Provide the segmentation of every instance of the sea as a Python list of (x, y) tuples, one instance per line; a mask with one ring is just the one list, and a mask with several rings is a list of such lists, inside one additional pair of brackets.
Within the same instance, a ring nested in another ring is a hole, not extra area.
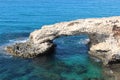
[(10, 45), (21, 42), (25, 42), (29, 38), (29, 34), (33, 31), (39, 29), (44, 25), (48, 25), (60, 22), (73, 20), (87, 18), (97, 18), (113, 16), (119, 16), (120, 14), (120, 0), (0, 0), (0, 80), (111, 80), (113, 79), (108, 79), (103, 73), (104, 69), (103, 69), (101, 61), (95, 58), (91, 57), (88, 53), (89, 47), (87, 44), (88, 39), (89, 39), (87, 35), (67, 36), (63, 36), (54, 40), (54, 43), (58, 45), (57, 46), (54, 53), (49, 53), (54, 55), (48, 56), (43, 56), (31, 59), (22, 58), (18, 57), (12, 56), (4, 50), (4, 47)]

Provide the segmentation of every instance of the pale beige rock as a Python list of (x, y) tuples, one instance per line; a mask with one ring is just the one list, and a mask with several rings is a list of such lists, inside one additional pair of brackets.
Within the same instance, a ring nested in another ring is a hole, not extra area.
[[(117, 17), (99, 18), (95, 18), (83, 19), (73, 20), (73, 21), (57, 23), (52, 25), (46, 25), (42, 27), (42, 28), (31, 33), (29, 39), (30, 45), (31, 43), (34, 47), (36, 51), (31, 54), (37, 53), (36, 54), (36, 55), (41, 54), (45, 52), (46, 52), (46, 50), (50, 49), (52, 44), (53, 44), (52, 41), (56, 38), (60, 37), (61, 36), (67, 36), (74, 35), (87, 34), (89, 36), (90, 40), (90, 51), (89, 51), (91, 55), (101, 58), (101, 60), (107, 64), (109, 62), (113, 61), (117, 60), (116, 61), (120, 59), (120, 41), (119, 37), (116, 39), (115, 35), (117, 34), (117, 31), (116, 34), (115, 33), (113, 30), (114, 27), (119, 27), (120, 25), (120, 16), (115, 16)], [(119, 36), (119, 34), (117, 35), (118, 36)], [(26, 44), (25, 42), (24, 44)], [(29, 54), (28, 52), (27, 54)], [(117, 58), (116, 56), (117, 54)], [(48, 45), (49, 44), (51, 45)], [(14, 52), (14, 49), (13, 50)], [(99, 54), (101, 55), (98, 55)], [(103, 56), (105, 57), (102, 57)]]

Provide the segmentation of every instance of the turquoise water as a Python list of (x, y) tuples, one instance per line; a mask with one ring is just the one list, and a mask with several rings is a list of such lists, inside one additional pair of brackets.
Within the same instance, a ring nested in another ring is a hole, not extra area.
[(103, 70), (100, 63), (95, 61), (90, 58), (87, 52), (88, 51), (88, 47), (85, 43), (85, 41), (88, 37), (85, 35), (76, 36), (64, 37), (59, 38), (54, 41), (58, 45), (56, 48), (55, 54), (50, 56), (46, 56), (32, 59), (24, 59), (7, 55), (3, 50), (3, 46), (17, 42), (25, 41), (28, 37), (30, 32), (34, 31), (35, 29), (39, 29), (42, 25), (51, 24), (58, 22), (67, 21), (82, 18), (98, 17), (115, 16), (120, 15), (120, 0), (67, 0), (0, 0), (0, 80), (104, 80), (104, 75), (102, 74), (102, 70)]

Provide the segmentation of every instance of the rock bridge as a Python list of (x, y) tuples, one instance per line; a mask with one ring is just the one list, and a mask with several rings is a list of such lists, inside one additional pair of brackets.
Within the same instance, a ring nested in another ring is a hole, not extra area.
[(30, 34), (29, 39), (27, 42), (23, 43), (17, 43), (13, 45), (9, 46), (8, 46), (5, 48), (11, 55), (28, 58), (31, 58), (42, 55), (50, 54), (50, 52), (54, 50), (55, 45), (53, 42), (53, 40), (59, 37), (64, 36), (78, 35), (82, 34), (86, 34), (88, 35), (90, 40), (89, 45), (90, 45), (89, 54), (94, 56), (102, 60), (104, 64), (108, 64), (109, 62), (116, 61), (120, 60), (120, 16), (115, 16), (117, 17), (99, 18), (95, 18), (83, 19), (73, 20), (73, 21), (57, 23), (52, 25), (46, 25), (41, 28), (42, 29), (36, 30)]

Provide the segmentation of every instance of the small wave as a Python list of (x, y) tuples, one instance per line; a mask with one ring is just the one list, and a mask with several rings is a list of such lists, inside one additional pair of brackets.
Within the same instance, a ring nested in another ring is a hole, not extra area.
[(13, 39), (15, 40), (9, 40), (10, 43), (23, 43), (27, 41), (28, 39), (19, 40)]
[(93, 56), (90, 57), (96, 62), (101, 62), (101, 60), (95, 57), (91, 57)]
[(16, 43), (23, 43), (27, 41), (28, 39), (29, 38), (26, 38), (22, 39), (17, 39), (9, 40), (9, 42), (0, 46), (0, 58), (12, 58), (12, 56), (8, 53), (5, 51), (5, 47)]
[(80, 39), (78, 43), (81, 44), (89, 44), (87, 43), (91, 40), (87, 39)]
[(3, 46), (7, 46), (12, 45), (16, 43), (23, 43), (29, 40), (27, 39), (29, 38), (19, 38), (17, 39), (12, 39), (7, 41), (9, 42), (2, 45)]
[(7, 43), (0, 45), (0, 52), (2, 49), (3, 51), (5, 47), (11, 45), (15, 44), (16, 43), (23, 43), (29, 40), (27, 39), (29, 38), (20, 38), (18, 39), (14, 39), (10, 40), (9, 39)]

